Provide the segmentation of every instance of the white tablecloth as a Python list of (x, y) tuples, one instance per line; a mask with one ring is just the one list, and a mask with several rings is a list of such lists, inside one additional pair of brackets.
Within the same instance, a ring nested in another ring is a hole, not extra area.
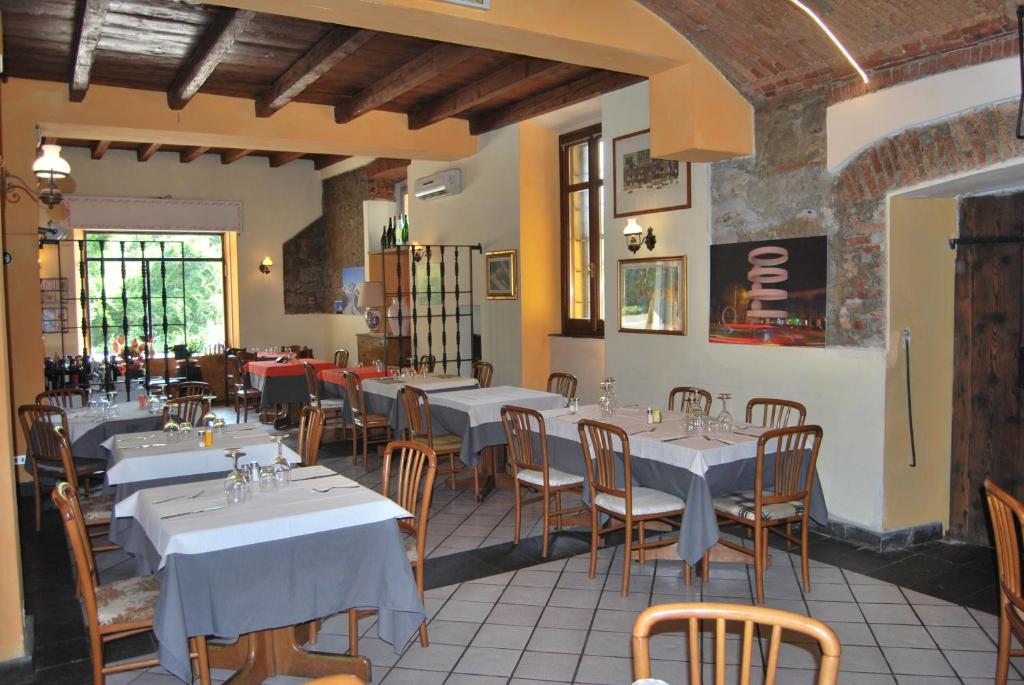
[(428, 393), (432, 393), (444, 390), (461, 389), (470, 389), (478, 387), (478, 382), (475, 378), (457, 376), (453, 377), (435, 376), (424, 376), (407, 378), (397, 377), (372, 379), (364, 380), (363, 385), (364, 392), (379, 395), (393, 400), (397, 398), (400, 389), (404, 387), (416, 387)]
[(87, 433), (97, 427), (109, 423), (124, 421), (134, 421), (151, 418), (155, 415), (144, 409), (140, 409), (137, 402), (123, 402), (118, 404), (118, 416), (114, 418), (103, 417), (98, 410), (92, 411), (87, 408), (75, 408), (65, 410), (68, 418), (69, 440), (73, 444)]
[(444, 407), (468, 414), (470, 429), (484, 424), (501, 422), (500, 409), (506, 405), (514, 405), (539, 410), (564, 408), (566, 402), (564, 397), (558, 394), (511, 386), (499, 386), (497, 387), (448, 392), (430, 396), (431, 408)]
[[(290, 486), (265, 493), (259, 492), (243, 503), (227, 506), (222, 479), (140, 490), (115, 506), (116, 517), (133, 517), (144, 530), (160, 559), (158, 568), (162, 568), (168, 556), (174, 554), (197, 554), (279, 540), (332, 530), (413, 516), (392, 500), (322, 466), (292, 470), (293, 481)], [(314, 491), (340, 485), (354, 485), (358, 487), (336, 489), (325, 493)], [(178, 496), (192, 494), (205, 490), (200, 497), (191, 500)], [(198, 512), (172, 518), (162, 518), (188, 512)], [(154, 504), (175, 497), (180, 498)]]

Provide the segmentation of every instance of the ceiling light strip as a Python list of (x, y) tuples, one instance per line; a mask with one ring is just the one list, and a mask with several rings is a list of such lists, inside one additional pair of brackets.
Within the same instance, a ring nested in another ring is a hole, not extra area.
[(857, 72), (865, 83), (869, 82), (868, 76), (846, 48), (832, 31), (817, 14), (800, 0), (788, 0), (794, 5), (800, 9), (812, 19), (828, 37), (844, 56), (849, 63)]

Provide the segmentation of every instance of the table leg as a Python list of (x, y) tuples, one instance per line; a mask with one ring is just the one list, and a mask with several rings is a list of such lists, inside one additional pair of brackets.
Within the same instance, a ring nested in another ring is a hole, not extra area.
[(365, 656), (350, 656), (304, 650), (299, 644), (296, 633), (304, 635), (308, 634), (308, 625), (296, 627), (287, 627), (261, 631), (244, 635), (234, 644), (222, 646), (210, 644), (208, 648), (211, 667), (236, 671), (224, 685), (256, 685), (275, 675), (289, 675), (303, 677), (319, 677), (328, 675), (349, 674), (356, 675), (368, 683), (371, 679), (371, 663)]

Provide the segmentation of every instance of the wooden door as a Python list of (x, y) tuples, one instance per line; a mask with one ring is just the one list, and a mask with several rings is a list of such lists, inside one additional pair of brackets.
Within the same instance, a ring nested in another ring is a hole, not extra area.
[[(955, 285), (954, 372), (950, 522), (950, 537), (983, 544), (991, 544), (987, 514), (982, 491), (986, 475), (1019, 498), (1024, 494), (1020, 401), (1022, 380), (1021, 355), (1022, 294), (1022, 244), (1015, 242), (960, 245), (957, 255)], [(988, 196), (964, 199), (960, 207), (960, 238), (1007, 238), (1024, 236), (1024, 192), (1012, 195)]]

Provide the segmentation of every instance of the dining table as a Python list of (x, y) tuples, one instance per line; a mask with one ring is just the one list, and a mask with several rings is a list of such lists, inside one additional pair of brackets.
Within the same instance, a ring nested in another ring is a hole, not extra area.
[(412, 515), (392, 500), (320, 465), (292, 470), (290, 485), (254, 494), (242, 503), (228, 504), (221, 478), (143, 489), (117, 503), (114, 516), (128, 520), (137, 533), (130, 536), (125, 550), (135, 555), (140, 573), (156, 573), (161, 583), (153, 622), (160, 664), (176, 677), (191, 682), (188, 637), (204, 635), (234, 641), (226, 646), (209, 643), (210, 667), (236, 671), (228, 681), (234, 685), (259, 683), (275, 675), (310, 677), (347, 673), (371, 681), (371, 665), (367, 657), (330, 654), (303, 649), (311, 622), (351, 608), (373, 608), (378, 611), (377, 634), (400, 653), (426, 616), (408, 561), (397, 520)]
[[(366, 413), (388, 417), (390, 427), (395, 431), (404, 430), (408, 424), (399, 395), (400, 390), (405, 387), (414, 387), (422, 390), (429, 395), (478, 388), (480, 383), (474, 377), (466, 377), (455, 374), (427, 374), (425, 375), (380, 377), (364, 379), (362, 383)], [(342, 416), (346, 422), (352, 420), (352, 409), (347, 399), (347, 395), (343, 395)]]
[[(575, 414), (563, 409), (543, 411), (550, 467), (585, 477), (586, 469), (578, 425), (583, 418), (595, 420), (621, 427), (629, 436), (631, 476), (634, 484), (658, 489), (684, 499), (685, 506), (677, 543), (660, 555), (652, 552), (651, 558), (673, 555), (690, 564), (695, 564), (718, 544), (720, 533), (713, 501), (715, 497), (754, 488), (758, 437), (768, 428), (740, 423), (728, 432), (695, 432), (687, 430), (686, 418), (681, 412), (663, 411), (661, 423), (648, 424), (645, 407), (618, 407), (610, 417), (596, 405), (584, 405)], [(809, 516), (819, 524), (828, 525), (828, 512), (818, 477), (816, 473), (811, 476), (813, 480)], [(766, 454), (765, 487), (773, 485), (774, 455)], [(620, 469), (617, 478), (620, 484), (624, 475)]]
[[(357, 366), (359, 367), (333, 368), (321, 370), (318, 374), (318, 378), (321, 382), (321, 392), (323, 398), (341, 399), (347, 402), (346, 382), (344, 375), (345, 371), (352, 372), (364, 382), (368, 380), (386, 377), (388, 372), (384, 369), (379, 369), (372, 366)], [(346, 421), (351, 419), (351, 414), (349, 409)]]
[(262, 392), (260, 410), (269, 411), (279, 405), (292, 404), (305, 404), (308, 400), (309, 394), (305, 376), (304, 363), (310, 363), (318, 373), (325, 370), (336, 368), (332, 362), (318, 359), (291, 359), (279, 362), (274, 360), (261, 361), (259, 360), (247, 362), (243, 370), (249, 374), (250, 386)]
[(153, 431), (162, 429), (162, 412), (153, 412), (146, 408), (141, 408), (137, 401), (120, 401), (115, 403), (116, 415), (110, 415), (101, 410), (87, 407), (64, 409), (68, 419), (69, 440), (74, 458), (82, 459), (107, 460), (108, 454), (102, 444), (115, 435)]

